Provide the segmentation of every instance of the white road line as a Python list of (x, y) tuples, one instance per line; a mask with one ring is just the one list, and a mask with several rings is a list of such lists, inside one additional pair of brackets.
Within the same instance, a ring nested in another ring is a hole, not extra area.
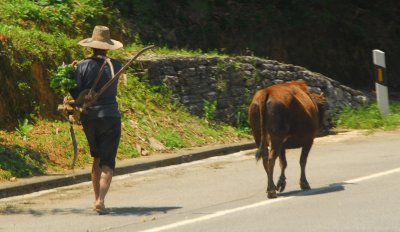
[(156, 232), (171, 229), (189, 224), (190, 224), (211, 219), (222, 216), (249, 209), (256, 208), (262, 206), (271, 204), (282, 201), (288, 200), (295, 197), (292, 196), (290, 197), (283, 197), (270, 200), (267, 200), (253, 204), (240, 207), (221, 211), (216, 212), (211, 214), (196, 218), (192, 219), (185, 220), (167, 225), (147, 230), (141, 231), (144, 232)]
[[(267, 205), (272, 204), (283, 201), (289, 200), (295, 198), (295, 196), (291, 196), (287, 197), (282, 197), (270, 200), (267, 200), (256, 203), (235, 208), (215, 212), (208, 215), (202, 216), (197, 218), (189, 219), (158, 227), (142, 231), (140, 232), (157, 232), (171, 229), (179, 227), (186, 225), (195, 223), (212, 219), (230, 214), (238, 212)], [(370, 175), (345, 181), (344, 183), (357, 183), (395, 173), (400, 172), (400, 168), (390, 170)], [(330, 186), (325, 188), (331, 188)]]
[(376, 178), (387, 175), (398, 172), (400, 172), (400, 168), (395, 168), (397, 169), (392, 169), (387, 171), (374, 174), (358, 178), (346, 181), (345, 183), (356, 183), (371, 179)]

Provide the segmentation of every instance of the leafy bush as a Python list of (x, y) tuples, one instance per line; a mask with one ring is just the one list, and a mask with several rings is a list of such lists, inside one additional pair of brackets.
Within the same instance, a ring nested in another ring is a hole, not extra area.
[(29, 131), (32, 130), (33, 126), (29, 124), (29, 123), (28, 119), (25, 119), (21, 122), (20, 120), (18, 128), (16, 128), (16, 130), (20, 135), (23, 139), (24, 141), (27, 140), (27, 136)]
[(71, 64), (66, 64), (68, 65), (62, 64), (64, 65), (59, 66), (55, 75), (51, 80), (50, 83), (51, 89), (52, 87), (54, 91), (62, 96), (65, 96), (69, 91), (70, 90), (74, 88), (77, 84), (75, 80), (75, 75), (74, 77), (75, 70), (74, 66)]
[(120, 21), (117, 10), (113, 8), (104, 8), (102, 0), (82, 0), (78, 1), (68, 0), (41, 0), (35, 1), (15, 0), (0, 1), (0, 20), (4, 24), (18, 26), (27, 29), (34, 29), (49, 33), (57, 33), (62, 32), (67, 35), (75, 37), (84, 34), (90, 33), (95, 24), (108, 24), (111, 22), (110, 24), (115, 24)]
[(215, 100), (212, 102), (209, 101), (205, 99), (203, 100), (204, 102), (203, 108), (204, 114), (204, 118), (206, 122), (209, 122), (215, 118), (215, 113), (217, 106), (217, 101)]
[(37, 29), (27, 29), (17, 26), (0, 24), (0, 34), (6, 38), (6, 50), (3, 51), (3, 55), (7, 56), (11, 61), (11, 65), (20, 70), (30, 69), (33, 62), (38, 61), (48, 66), (45, 68), (50, 68), (57, 63), (67, 62), (72, 60), (72, 57), (83, 56), (81, 49), (77, 44), (77, 40), (69, 38), (64, 34), (60, 32), (56, 34), (52, 34), (36, 30)]

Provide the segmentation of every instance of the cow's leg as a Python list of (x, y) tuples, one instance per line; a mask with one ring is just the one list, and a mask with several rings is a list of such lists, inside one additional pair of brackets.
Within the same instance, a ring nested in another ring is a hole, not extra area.
[(271, 149), (267, 156), (263, 158), (263, 162), (264, 168), (267, 173), (268, 178), (267, 193), (267, 197), (270, 198), (276, 198), (277, 196), (276, 191), (276, 187), (273, 180), (273, 174), (274, 170), (275, 162), (281, 151), (282, 143), (282, 139), (278, 138), (271, 138)]
[(277, 184), (277, 189), (279, 192), (283, 192), (286, 186), (286, 183), (285, 170), (287, 166), (286, 154), (285, 149), (282, 149), (279, 156), (281, 170), (281, 174), (279, 180)]
[(305, 171), (308, 155), (312, 145), (312, 142), (311, 144), (304, 146), (303, 147), (301, 152), (300, 161), (301, 172), (300, 181), (300, 188), (304, 190), (308, 190), (311, 189), (311, 188), (306, 178), (306, 174)]
[[(273, 180), (273, 168), (275, 161), (275, 160), (268, 158), (269, 157), (265, 158), (263, 156), (263, 165), (265, 170), (267, 174), (268, 179), (267, 190), (267, 197), (270, 198), (276, 198), (277, 196), (276, 191), (276, 187)], [(271, 154), (270, 152), (269, 154)]]

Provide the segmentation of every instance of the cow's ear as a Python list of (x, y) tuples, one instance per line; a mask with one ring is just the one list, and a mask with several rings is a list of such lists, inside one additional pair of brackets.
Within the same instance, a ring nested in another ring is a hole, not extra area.
[(313, 94), (312, 93), (312, 98), (319, 104), (324, 105), (326, 101), (326, 98), (323, 92), (322, 92), (318, 94), (317, 93)]
[(326, 97), (324, 92), (322, 92), (318, 95), (325, 101), (326, 101)]

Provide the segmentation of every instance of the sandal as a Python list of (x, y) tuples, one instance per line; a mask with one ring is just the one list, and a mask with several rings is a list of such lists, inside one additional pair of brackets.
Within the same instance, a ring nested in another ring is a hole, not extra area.
[(105, 215), (110, 213), (109, 210), (106, 209), (104, 205), (100, 206), (97, 206), (93, 209), (100, 215)]

